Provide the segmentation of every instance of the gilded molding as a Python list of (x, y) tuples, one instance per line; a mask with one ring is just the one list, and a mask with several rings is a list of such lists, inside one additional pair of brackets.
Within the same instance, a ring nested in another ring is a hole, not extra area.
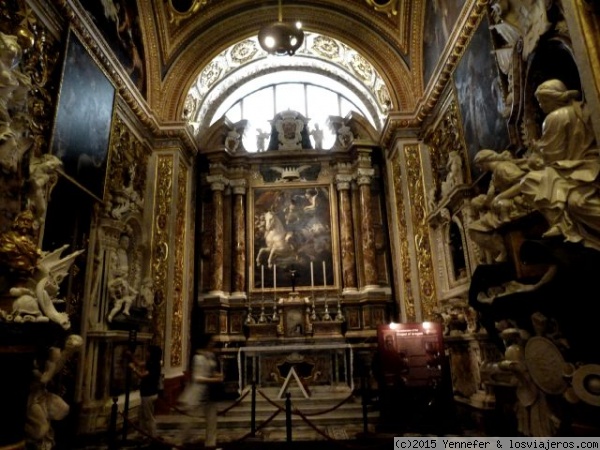
[(408, 190), (411, 201), (411, 215), (413, 227), (415, 251), (419, 281), (422, 316), (423, 320), (433, 320), (437, 302), (429, 228), (426, 218), (426, 202), (424, 186), (422, 175), (422, 166), (418, 144), (412, 144), (404, 146)]
[(183, 360), (183, 343), (185, 283), (185, 250), (187, 237), (186, 233), (187, 227), (187, 185), (188, 169), (184, 162), (180, 160), (178, 175), (177, 208), (176, 212), (175, 235), (175, 252), (174, 259), (175, 265), (174, 270), (172, 315), (170, 340), (171, 342), (171, 366), (176, 367), (181, 365)]
[(401, 273), (401, 278), (399, 282), (402, 291), (401, 300), (403, 299), (406, 321), (413, 322), (416, 320), (415, 306), (415, 301), (412, 290), (411, 281), (411, 261), (408, 246), (408, 228), (406, 218), (406, 206), (404, 200), (402, 184), (403, 178), (403, 172), (399, 154), (395, 153), (390, 161), (392, 169), (394, 195), (395, 199), (396, 215), (396, 221), (394, 221), (398, 234), (397, 240), (399, 244), (398, 253), (400, 257)]
[(375, 11), (384, 13), (389, 17), (393, 16), (398, 15), (398, 8), (404, 3), (399, 0), (390, 0), (384, 3), (380, 2), (377, 2), (373, 0), (365, 0), (368, 5), (373, 7)]
[[(429, 148), (431, 167), (430, 166), (436, 202), (438, 199), (442, 182), (447, 175), (446, 165), (448, 160), (448, 156), (450, 152), (455, 151), (460, 155), (463, 162), (468, 161), (467, 149), (464, 143), (464, 137), (462, 131), (461, 121), (455, 96), (451, 94), (450, 101), (441, 115), (441, 119), (430, 129), (424, 134), (423, 141), (427, 144)], [(469, 180), (470, 176), (470, 171), (463, 167), (463, 175), (465, 180)]]
[(172, 190), (174, 167), (173, 155), (158, 155), (155, 177), (155, 202), (152, 262), (154, 286), (156, 290), (155, 294), (158, 300), (155, 305), (154, 324), (155, 331), (154, 342), (161, 347), (165, 345), (166, 319), (166, 307), (168, 280), (169, 238), (169, 223), (171, 214)]

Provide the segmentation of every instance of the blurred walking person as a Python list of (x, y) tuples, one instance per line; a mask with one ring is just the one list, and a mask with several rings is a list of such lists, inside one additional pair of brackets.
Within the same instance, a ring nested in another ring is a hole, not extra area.
[[(205, 418), (205, 437), (204, 448), (210, 450), (216, 450), (217, 430), (217, 396), (223, 381), (223, 375), (218, 369), (217, 359), (214, 350), (215, 342), (213, 338), (209, 338), (208, 342), (204, 347), (197, 350), (192, 363), (192, 375), (190, 380), (179, 400), (183, 404), (190, 416)], [(194, 421), (188, 421), (184, 430), (183, 443), (191, 443)]]

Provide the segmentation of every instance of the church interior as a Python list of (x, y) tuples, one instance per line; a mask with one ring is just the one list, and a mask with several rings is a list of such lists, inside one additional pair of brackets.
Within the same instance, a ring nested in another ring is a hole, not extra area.
[[(600, 261), (600, 2), (592, 0), (4, 0), (0, 7), (0, 450), (79, 448), (72, 443), (101, 439), (112, 449), (148, 436), (139, 430), (140, 382), (129, 362), (161, 348), (160, 387), (154, 411), (163, 448), (183, 448), (177, 427), (184, 418), (177, 406), (190, 379), (193, 354), (210, 337), (223, 379), (220, 391), (219, 446), (235, 445), (232, 435), (250, 437), (256, 449), (274, 441), (386, 442), (401, 435), (550, 436), (600, 436), (600, 350), (593, 307)], [(199, 433), (197, 448), (209, 448)]]

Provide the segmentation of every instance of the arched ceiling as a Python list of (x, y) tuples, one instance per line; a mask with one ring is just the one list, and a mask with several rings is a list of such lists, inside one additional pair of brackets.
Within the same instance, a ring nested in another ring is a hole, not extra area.
[[(234, 44), (256, 36), (261, 27), (278, 19), (278, 0), (198, 0), (186, 2), (143, 0), (139, 5), (141, 23), (143, 30), (148, 80), (147, 100), (150, 107), (161, 120), (169, 122), (182, 120), (187, 94), (202, 71), (219, 55)], [(390, 111), (413, 112), (423, 94), (422, 65), (422, 31), (424, 0), (401, 0), (379, 1), (367, 0), (282, 0), (283, 21), (302, 21), (304, 30), (332, 38), (355, 50), (370, 63), (382, 79), (389, 92), (391, 102)], [(177, 14), (171, 5), (191, 3), (190, 12)], [(294, 57), (280, 57), (289, 58), (292, 65)]]

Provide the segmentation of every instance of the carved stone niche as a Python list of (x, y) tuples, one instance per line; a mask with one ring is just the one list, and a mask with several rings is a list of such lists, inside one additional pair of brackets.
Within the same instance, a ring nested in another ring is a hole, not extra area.
[(468, 282), (472, 269), (471, 246), (466, 231), (469, 220), (466, 207), (471, 190), (469, 186), (460, 186), (452, 191), (451, 196), (443, 200), (431, 213), (428, 218), (429, 223), (432, 228), (432, 235), (437, 243), (441, 265), (446, 271), (442, 285), (451, 290)]

